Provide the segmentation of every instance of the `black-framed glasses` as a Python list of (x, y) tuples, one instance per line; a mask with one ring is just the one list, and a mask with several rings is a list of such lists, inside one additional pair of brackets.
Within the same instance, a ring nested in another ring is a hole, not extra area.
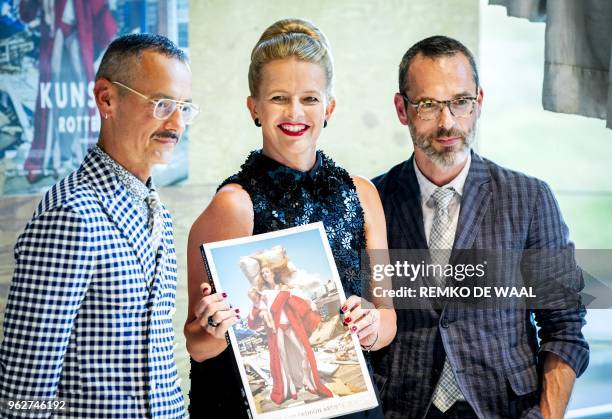
[(406, 105), (409, 105), (415, 108), (418, 116), (423, 120), (430, 120), (437, 119), (445, 106), (449, 108), (451, 115), (457, 118), (464, 118), (469, 116), (473, 113), (477, 99), (477, 97), (468, 96), (455, 98), (450, 100), (441, 101), (430, 99), (422, 100), (418, 102), (414, 103), (404, 94), (400, 94), (404, 99)]
[(167, 98), (153, 99), (120, 82), (114, 81), (111, 82), (133, 93), (154, 104), (153, 115), (157, 120), (166, 120), (174, 113), (177, 108), (180, 110), (183, 121), (186, 125), (190, 125), (194, 120), (200, 110), (198, 106), (190, 102), (186, 102)]

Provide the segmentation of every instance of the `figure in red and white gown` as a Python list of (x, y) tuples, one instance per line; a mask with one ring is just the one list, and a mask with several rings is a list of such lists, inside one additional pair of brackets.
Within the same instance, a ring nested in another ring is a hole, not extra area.
[[(331, 391), (321, 382), (314, 353), (309, 342), (309, 334), (316, 329), (320, 322), (320, 317), (316, 311), (312, 310), (311, 303), (287, 290), (268, 289), (261, 291), (266, 301), (271, 302), (269, 309), (276, 326), (276, 331), (266, 327), (270, 357), (270, 368), (273, 384), (270, 397), (273, 402), (279, 405), (288, 398), (296, 399), (298, 389), (304, 388), (314, 394), (326, 397), (333, 397)], [(253, 307), (248, 317), (248, 326), (254, 330), (262, 327), (262, 321), (259, 315), (260, 307)]]

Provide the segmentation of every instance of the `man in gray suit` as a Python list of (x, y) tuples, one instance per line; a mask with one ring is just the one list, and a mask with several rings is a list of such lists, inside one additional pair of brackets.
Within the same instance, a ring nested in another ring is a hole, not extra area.
[[(399, 90), (394, 99), (398, 120), (409, 128), (414, 145), (414, 155), (374, 180), (385, 208), (390, 249), (453, 249), (486, 249), (490, 250), (527, 249), (569, 252), (573, 263), (573, 245), (553, 194), (544, 182), (501, 167), (471, 151), (483, 99), (476, 64), (470, 51), (458, 41), (440, 35), (419, 41), (406, 52), (400, 65)], [(566, 408), (575, 378), (585, 371), (590, 351), (581, 331), (586, 309), (579, 303), (575, 306), (552, 309), (511, 309), (499, 307), (488, 311), (443, 305), (438, 309), (398, 310), (398, 330), (396, 340), (391, 346), (372, 355), (386, 417), (393, 418), (497, 418), (534, 417), (561, 418)], [(578, 273), (568, 289), (576, 293), (582, 288)], [(528, 269), (524, 258), (518, 261), (522, 270)], [(542, 270), (532, 269), (531, 274), (541, 277)]]

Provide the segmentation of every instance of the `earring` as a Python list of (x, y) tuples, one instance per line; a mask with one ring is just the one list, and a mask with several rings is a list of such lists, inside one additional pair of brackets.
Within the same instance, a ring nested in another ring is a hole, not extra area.
[(260, 124), (259, 118), (255, 118), (254, 121), (255, 126), (260, 127), (261, 127), (261, 122)]
[(108, 115), (109, 114), (105, 113), (104, 118), (106, 121), (108, 119)]
[(323, 128), (326, 128), (328, 124), (327, 120), (324, 120)]

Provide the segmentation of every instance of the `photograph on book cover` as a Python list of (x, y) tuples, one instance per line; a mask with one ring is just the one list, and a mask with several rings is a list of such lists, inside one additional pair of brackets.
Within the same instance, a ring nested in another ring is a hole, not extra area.
[(226, 292), (229, 303), (240, 310), (241, 318), (228, 332), (253, 419), (290, 418), (320, 418), (333, 417), (376, 407), (377, 401), (358, 338), (343, 328), (339, 309), (346, 298), (323, 226), (320, 222), (279, 231), (202, 245), (205, 264), (217, 292)]

